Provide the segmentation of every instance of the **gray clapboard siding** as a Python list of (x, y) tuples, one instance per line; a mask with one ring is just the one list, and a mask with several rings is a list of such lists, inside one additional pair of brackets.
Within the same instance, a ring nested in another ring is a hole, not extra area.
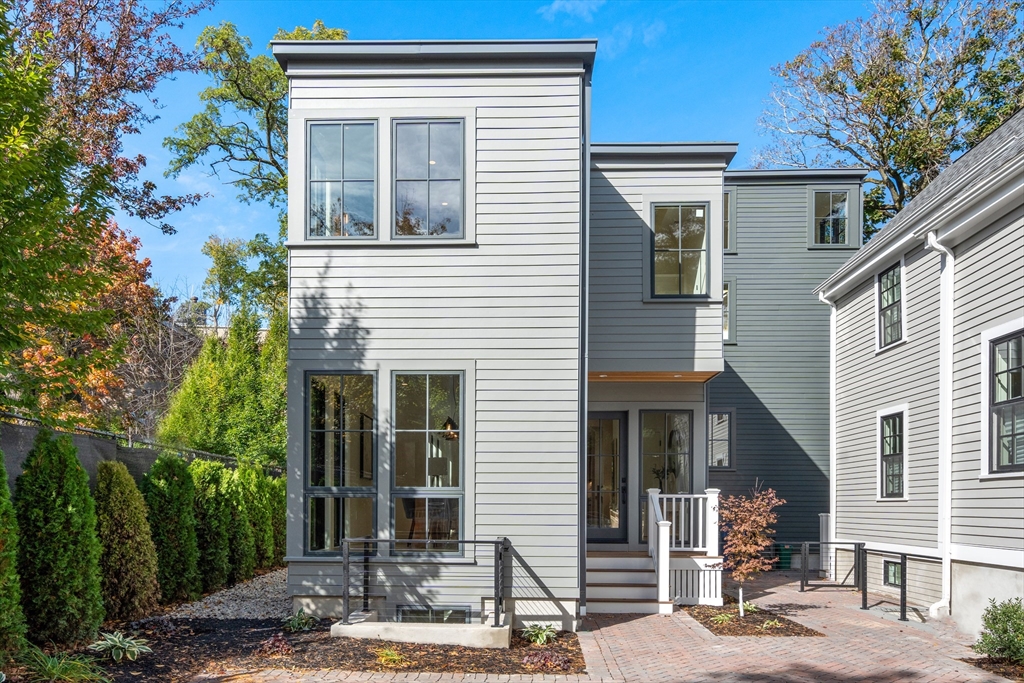
[(726, 495), (748, 494), (756, 479), (777, 490), (788, 503), (780, 508), (777, 538), (786, 542), (818, 539), (818, 514), (829, 510), (829, 312), (812, 293), (814, 286), (838, 268), (851, 254), (851, 250), (811, 250), (807, 249), (808, 193), (807, 184), (779, 183), (737, 184), (726, 175), (725, 183), (735, 191), (734, 253), (724, 255), (724, 275), (736, 283), (731, 296), (735, 312), (734, 343), (725, 344), (725, 371), (709, 383), (710, 410), (735, 409), (734, 471), (710, 470), (710, 482)]
[(982, 453), (988, 453), (988, 444), (982, 443), (981, 420), (982, 405), (989, 399), (982, 395), (980, 330), (1015, 317), (1024, 317), (1024, 209), (1019, 208), (990, 225), (956, 247), (954, 321), (953, 412), (952, 543), (984, 546), (1024, 551), (1024, 477), (979, 480)]
[[(644, 231), (649, 231), (651, 197), (661, 201), (672, 197), (682, 201), (705, 201), (711, 204), (709, 227), (717, 220), (720, 226), (722, 174), (721, 170), (660, 168), (655, 165), (639, 170), (602, 168), (596, 163), (591, 172), (590, 219), (589, 358), (591, 371), (663, 371), (716, 370), (721, 368), (721, 323), (720, 280), (713, 280), (710, 300), (699, 302), (644, 302), (644, 262), (651, 257), (644, 247)], [(714, 279), (720, 271), (720, 256), (711, 249), (708, 260)]]
[[(475, 245), (357, 245), (321, 243), (290, 250), (291, 386), (302, 385), (298, 375), (320, 363), (364, 369), (430, 360), (475, 366), (475, 385), (465, 387), (475, 403), (475, 448), (466, 454), (468, 504), (474, 500), (473, 523), (462, 535), (479, 538), (510, 537), (524, 565), (517, 568), (514, 597), (579, 598), (578, 426), (580, 413), (581, 175), (582, 90), (579, 75), (430, 76), (304, 77), (292, 79), (292, 126), (325, 110), (359, 116), (362, 110), (408, 117), (427, 106), (432, 112), (447, 108), (475, 111), (475, 130), (470, 130), (468, 155), (475, 163), (475, 176), (467, 177), (466, 192), (475, 198)], [(490, 595), (493, 578), (489, 548), (477, 553), (478, 565), (412, 563), (378, 573), (381, 586), (394, 586), (394, 597), (460, 603)], [(297, 595), (337, 594), (340, 564), (297, 560), (290, 563), (290, 590)], [(291, 423), (290, 464), (295, 471), (302, 461), (301, 418)], [(289, 555), (301, 556), (301, 516), (291, 529)], [(293, 192), (290, 207), (293, 221), (303, 224), (304, 200)], [(382, 426), (379, 457), (387, 462), (390, 437)], [(389, 207), (381, 205), (379, 231), (389, 231)], [(387, 530), (389, 510), (378, 508), (378, 525)], [(389, 391), (390, 378), (381, 372), (378, 393)], [(292, 392), (293, 416), (301, 411), (301, 396)], [(302, 156), (293, 153), (292, 168), (303, 168)], [(377, 130), (382, 139), (391, 136), (386, 124)]]
[[(939, 297), (939, 256), (918, 246), (905, 256), (903, 295), (905, 299), (906, 343), (875, 353), (876, 293), (873, 277), (837, 303), (836, 476), (837, 504), (836, 535), (841, 538), (933, 548), (938, 544)], [(906, 424), (907, 501), (878, 501), (879, 489), (877, 450), (877, 410), (907, 403), (909, 413)]]

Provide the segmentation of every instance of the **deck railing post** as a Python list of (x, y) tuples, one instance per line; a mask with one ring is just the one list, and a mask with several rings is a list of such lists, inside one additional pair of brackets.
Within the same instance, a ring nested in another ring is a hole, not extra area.
[(343, 563), (343, 624), (349, 624), (350, 603), (350, 550), (348, 541), (343, 541), (342, 545)]
[(710, 488), (705, 490), (706, 498), (705, 521), (705, 546), (707, 555), (713, 557), (719, 556), (719, 502), (720, 490), (716, 488)]
[(899, 621), (907, 621), (907, 555), (901, 553), (900, 558), (900, 614)]
[(857, 543), (855, 552), (860, 559), (860, 575), (859, 575), (862, 603), (861, 610), (868, 610), (867, 581), (867, 553), (865, 543)]
[(494, 627), (500, 626), (501, 593), (502, 589), (501, 585), (503, 572), (503, 543), (499, 541), (494, 547), (495, 556), (494, 561)]
[(804, 592), (807, 584), (807, 569), (809, 553), (808, 551), (809, 543), (805, 541), (801, 543), (801, 569), (800, 592)]

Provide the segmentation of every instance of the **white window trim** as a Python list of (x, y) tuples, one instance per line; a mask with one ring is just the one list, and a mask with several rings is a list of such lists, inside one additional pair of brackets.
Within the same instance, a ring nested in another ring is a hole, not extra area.
[[(737, 243), (737, 226), (736, 222), (737, 216), (736, 210), (737, 204), (737, 186), (733, 185), (725, 185), (723, 188), (723, 245), (727, 231), (729, 236), (729, 248), (723, 248), (723, 253), (733, 255), (738, 254)], [(730, 220), (730, 230), (726, 230), (724, 224), (724, 216), (725, 210), (724, 205), (725, 199), (724, 195), (728, 195), (728, 208)]]
[[(808, 185), (807, 190), (807, 249), (812, 250), (854, 250), (860, 248), (863, 238), (863, 197), (857, 184), (844, 184), (824, 185)], [(848, 192), (847, 244), (819, 244), (815, 242), (814, 192)]]
[(713, 414), (720, 413), (729, 414), (729, 465), (726, 467), (718, 467), (710, 465), (712, 435), (710, 429), (710, 424), (708, 426), (706, 438), (707, 438), (706, 455), (707, 453), (707, 466), (710, 471), (717, 472), (725, 472), (736, 471), (736, 408), (708, 408), (706, 415), (706, 419), (710, 423), (710, 419)]
[[(910, 432), (909, 423), (909, 404), (903, 403), (876, 411), (876, 434), (875, 443), (876, 447), (875, 474), (876, 482), (875, 486), (876, 502), (885, 503), (892, 503), (909, 502), (909, 436)], [(882, 418), (902, 413), (903, 435), (903, 497), (883, 497), (882, 438)]]
[(907, 285), (905, 255), (901, 255), (899, 260), (900, 276), (900, 298), (901, 340), (882, 347), (881, 322), (881, 276), (894, 265), (891, 261), (888, 266), (876, 273), (874, 280), (874, 301), (875, 355), (904, 345), (908, 342), (907, 305), (908, 290)]
[(979, 480), (1024, 478), (1024, 472), (992, 472), (991, 418), (990, 413), (991, 379), (990, 375), (991, 365), (991, 344), (994, 340), (1024, 329), (1024, 318), (1016, 318), (981, 330), (979, 351), (981, 363), (980, 400), (981, 408), (980, 415)]
[[(475, 107), (359, 107), (351, 108), (302, 108), (289, 110), (289, 149), (304, 149), (303, 161), (290, 169), (288, 180), (288, 194), (290, 198), (288, 210), (288, 234), (286, 246), (322, 248), (328, 245), (355, 249), (386, 247), (408, 248), (415, 247), (438, 249), (447, 247), (460, 248), (476, 246), (477, 148), (477, 115)], [(460, 238), (393, 238), (393, 119), (462, 119), (464, 123), (464, 235)], [(309, 124), (356, 121), (377, 121), (376, 175), (377, 221), (375, 238), (309, 238), (307, 229), (308, 217), (308, 128)], [(302, 200), (302, 207), (295, 207), (295, 197)]]

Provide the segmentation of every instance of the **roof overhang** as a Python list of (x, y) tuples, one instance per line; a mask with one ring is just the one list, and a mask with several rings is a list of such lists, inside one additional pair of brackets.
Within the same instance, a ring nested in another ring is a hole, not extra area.
[(676, 142), (674, 143), (594, 143), (590, 146), (592, 166), (598, 168), (658, 166), (710, 166), (725, 169), (737, 153), (738, 144), (729, 142)]
[(766, 184), (806, 183), (813, 182), (830, 183), (847, 182), (862, 183), (870, 171), (867, 168), (849, 168), (761, 169), (749, 169), (727, 170), (725, 174), (725, 183)]

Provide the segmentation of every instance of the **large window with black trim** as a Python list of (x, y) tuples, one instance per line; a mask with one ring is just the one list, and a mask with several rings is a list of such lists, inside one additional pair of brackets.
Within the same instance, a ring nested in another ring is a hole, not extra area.
[(708, 239), (707, 220), (708, 206), (704, 204), (660, 204), (654, 206), (653, 269), (653, 287), (652, 294), (656, 297), (704, 296), (708, 294)]
[(850, 215), (849, 207), (850, 199), (850, 193), (845, 190), (815, 190), (812, 196), (812, 243), (817, 246), (849, 246), (855, 242), (851, 238), (849, 221)]
[(463, 465), (462, 451), (464, 414), (463, 377), (461, 373), (434, 372), (394, 374), (393, 395), (394, 407), (392, 504), (397, 552), (457, 552), (461, 547), (451, 542), (460, 538), (464, 508)]
[(901, 264), (897, 263), (878, 276), (878, 331), (879, 347), (884, 348), (902, 340), (903, 336), (903, 300), (901, 274)]
[(373, 374), (338, 374), (319, 373), (308, 375), (306, 389), (307, 407), (305, 495), (307, 503), (307, 528), (306, 551), (313, 553), (340, 552), (342, 540), (348, 538), (369, 538), (375, 536), (375, 423), (376, 419), (375, 378)]
[(991, 345), (990, 378), (991, 394), (989, 398), (990, 403), (992, 470), (996, 472), (1024, 471), (1024, 366), (1024, 331), (1019, 331), (1011, 335), (993, 341)]
[(882, 498), (905, 498), (905, 491), (904, 412), (899, 412), (881, 417), (880, 432), (880, 467), (881, 489), (880, 493)]

